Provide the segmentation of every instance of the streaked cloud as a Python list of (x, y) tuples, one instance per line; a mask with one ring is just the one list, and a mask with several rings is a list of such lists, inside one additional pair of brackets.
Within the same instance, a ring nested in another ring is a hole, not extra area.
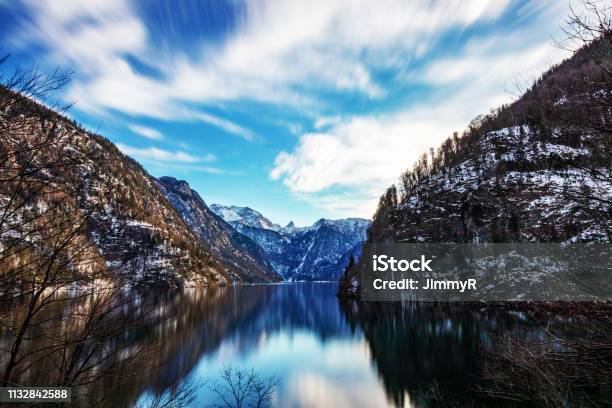
[(117, 143), (117, 146), (123, 153), (132, 157), (139, 161), (147, 163), (153, 161), (188, 163), (197, 163), (217, 160), (215, 156), (211, 154), (209, 154), (204, 157), (197, 157), (183, 151), (170, 151), (151, 146), (152, 147), (140, 148), (131, 146), (121, 143)]
[(248, 129), (247, 129), (228, 120), (220, 118), (216, 116), (203, 112), (193, 113), (194, 117), (203, 122), (210, 124), (223, 130), (227, 132), (238, 136), (248, 141), (252, 141), (254, 137), (254, 133)]
[[(409, 55), (422, 54), (444, 30), (466, 27), (477, 22), (494, 19), (504, 11), (510, 0), (490, 2), (478, 0), (415, 1), (383, 0), (379, 2), (328, 0), (313, 7), (312, 2), (298, 0), (289, 2), (263, 1), (246, 3), (244, 23), (221, 48), (208, 50), (200, 56), (188, 57), (179, 53), (170, 56), (160, 55), (150, 43), (146, 27), (126, 0), (79, 2), (72, 0), (60, 0), (52, 2), (27, 1), (36, 18), (24, 33), (28, 40), (45, 44), (58, 59), (68, 58), (77, 63), (80, 75), (70, 93), (79, 103), (81, 109), (94, 112), (110, 110), (165, 119), (181, 119), (185, 111), (184, 102), (209, 102), (245, 99), (301, 106), (313, 102), (316, 96), (309, 92), (322, 86), (341, 91), (356, 91), (373, 98), (385, 96), (385, 86), (372, 78), (372, 69), (390, 62), (398, 51)], [(138, 72), (129, 63), (127, 56), (132, 56), (160, 70), (162, 75), (156, 79)]]
[(132, 124), (127, 126), (131, 131), (139, 135), (152, 140), (162, 140), (163, 136), (160, 132), (155, 129), (135, 124)]
[(437, 113), (421, 109), (417, 111), (402, 112), (398, 114), (377, 116), (357, 116), (330, 127), (327, 131), (316, 133), (308, 133), (301, 136), (298, 144), (293, 152), (280, 152), (276, 158), (271, 174), (272, 179), (282, 179), (287, 187), (296, 193), (312, 193), (322, 191), (334, 186), (351, 187), (388, 185), (396, 179), (402, 171), (433, 143), (445, 137), (462, 122), (451, 117), (439, 120), (433, 120)]
[[(281, 151), (276, 157), (270, 176), (274, 180), (281, 180), (293, 193), (338, 216), (357, 214), (367, 217), (374, 213), (379, 196), (386, 187), (397, 182), (399, 175), (413, 164), (421, 154), (438, 145), (454, 131), (462, 131), (477, 113), (487, 113), (489, 109), (511, 101), (513, 96), (505, 91), (518, 74), (537, 76), (550, 65), (569, 55), (547, 40), (520, 50), (502, 49), (509, 44), (500, 43), (494, 48), (478, 47), (475, 53), (469, 43), (464, 52), (453, 58), (433, 61), (411, 79), (416, 82), (424, 82), (438, 87), (453, 85), (446, 90), (440, 87), (437, 96), (395, 113), (378, 115), (357, 115), (342, 119), (338, 117), (321, 117), (314, 122), (314, 127), (321, 131), (302, 134), (293, 152)], [(343, 188), (343, 193), (333, 192), (334, 188)], [(518, 70), (514, 61), (522, 61)]]

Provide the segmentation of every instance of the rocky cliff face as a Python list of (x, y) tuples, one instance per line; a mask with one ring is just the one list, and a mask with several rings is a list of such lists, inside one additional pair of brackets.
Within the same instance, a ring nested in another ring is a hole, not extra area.
[(170, 177), (162, 177), (157, 180), (158, 184), (168, 200), (189, 226), (215, 255), (239, 274), (239, 279), (246, 282), (255, 282), (278, 281), (283, 279), (271, 268), (267, 261), (265, 252), (254, 242), (249, 238), (233, 229), (230, 225), (212, 211), (196, 191), (192, 190), (187, 182)]
[[(436, 150), (424, 156), (412, 169), (401, 175), (399, 187), (391, 186), (381, 198), (368, 238), (370, 242), (609, 242), (612, 238), (612, 115), (611, 38), (604, 38), (578, 51), (572, 58), (548, 71), (517, 101), (473, 122), (462, 135), (456, 134)], [(343, 294), (356, 294), (359, 290), (359, 277), (355, 266), (343, 284)]]
[(293, 223), (281, 228), (278, 224), (273, 223), (256, 211), (249, 208), (237, 207), (228, 207), (212, 204), (211, 209), (226, 220), (234, 229), (252, 240), (265, 252), (267, 261), (278, 274), (288, 281), (305, 280), (336, 280), (340, 278), (349, 261), (351, 255), (357, 259), (360, 254), (360, 246), (365, 238), (367, 229), (371, 223), (367, 220), (354, 218), (339, 220), (331, 220), (321, 219), (311, 226), (297, 229)]

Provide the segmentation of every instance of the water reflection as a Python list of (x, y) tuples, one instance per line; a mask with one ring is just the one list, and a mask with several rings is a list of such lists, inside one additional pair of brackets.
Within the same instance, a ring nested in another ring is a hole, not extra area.
[(405, 406), (409, 397), (411, 404), (423, 405), (429, 398), (430, 387), (435, 383), (442, 394), (450, 400), (460, 402), (462, 406), (475, 398), (471, 386), (478, 371), (476, 358), (480, 344), (482, 329), (482, 319), (465, 309), (438, 308), (431, 305), (424, 307), (414, 304), (362, 304), (356, 302), (344, 305), (349, 320), (363, 331), (372, 354), (372, 360), (380, 376), (386, 391), (396, 406)]
[[(482, 375), (487, 366), (486, 354), (495, 349), (499, 336), (527, 339), (542, 337), (543, 329), (526, 320), (520, 313), (461, 306), (372, 303), (337, 300), (335, 284), (304, 284), (257, 285), (232, 288), (204, 289), (148, 293), (124, 306), (122, 322), (135, 328), (121, 339), (105, 338), (104, 351), (133, 348), (143, 350), (136, 359), (120, 366), (109, 375), (94, 383), (82, 386), (74, 406), (129, 406), (138, 400), (145, 403), (150, 395), (163, 393), (183, 382), (195, 382), (214, 379), (225, 365), (256, 369), (263, 377), (276, 376), (280, 381), (272, 402), (278, 407), (334, 407), (437, 406), (492, 405), (481, 393)], [(31, 385), (49, 384), (54, 379), (50, 365), (32, 366), (19, 383)], [(204, 385), (197, 392), (193, 406), (203, 406), (214, 402), (214, 395)], [(58, 327), (45, 327), (49, 338)], [(4, 333), (1, 339), (5, 348), (8, 337)], [(33, 342), (27, 346), (34, 350), (37, 345)], [(64, 309), (77, 307), (65, 304)]]

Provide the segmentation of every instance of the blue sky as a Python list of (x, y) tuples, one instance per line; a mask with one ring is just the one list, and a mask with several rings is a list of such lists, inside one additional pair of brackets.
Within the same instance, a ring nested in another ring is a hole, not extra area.
[(77, 102), (70, 114), (78, 121), (108, 137), (155, 176), (170, 175), (187, 180), (207, 202), (254, 207), (277, 223), (310, 224), (320, 218), (371, 217), (379, 196), (425, 149), (435, 146), (454, 131), (462, 131), (472, 118), (514, 98), (519, 89), (552, 64), (569, 56), (552, 41), (563, 36), (559, 27), (568, 11), (568, 2), (561, 0), (472, 0), (416, 1), (400, 0), (251, 1), (229, 0), (191, 1), (66, 0), (42, 1), (0, 1), (0, 50), (12, 53), (11, 64), (37, 62), (44, 70), (59, 67), (76, 72), (73, 79), (60, 97)]

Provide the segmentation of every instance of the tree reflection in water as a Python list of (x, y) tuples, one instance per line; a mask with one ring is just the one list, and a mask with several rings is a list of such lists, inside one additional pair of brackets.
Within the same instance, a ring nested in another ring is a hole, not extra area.
[(608, 309), (597, 305), (595, 315), (588, 304), (579, 306), (582, 315), (575, 315), (576, 305), (571, 310), (564, 304), (560, 312), (544, 313), (548, 305), (532, 306), (521, 311), (518, 307), (485, 306), (476, 304), (388, 303), (368, 303), (353, 301), (341, 301), (342, 307), (352, 325), (362, 330), (387, 393), (396, 406), (414, 405), (419, 406), (598, 406), (611, 403), (612, 353), (612, 320)]

